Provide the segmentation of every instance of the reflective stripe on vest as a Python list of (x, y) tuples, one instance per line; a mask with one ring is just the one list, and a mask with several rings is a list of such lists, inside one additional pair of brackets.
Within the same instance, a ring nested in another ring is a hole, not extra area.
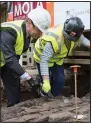
[(15, 30), (17, 33), (17, 37), (15, 45), (15, 51), (17, 55), (21, 55), (23, 51), (24, 44), (24, 40), (23, 31), (21, 27), (22, 24), (24, 20), (19, 20), (11, 22), (6, 22), (1, 24), (1, 28), (10, 28), (8, 27), (15, 29)]
[[(61, 43), (59, 39), (59, 36), (53, 33), (54, 32), (49, 32), (45, 34), (49, 35), (47, 36), (51, 36), (54, 37), (57, 42), (58, 46), (58, 52), (62, 51), (61, 50)], [(43, 50), (43, 46), (41, 42), (42, 42), (41, 38), (39, 38), (39, 46), (41, 50)]]
[[(58, 46), (58, 52), (62, 51), (61, 50), (61, 47), (59, 46), (61, 46), (59, 38), (60, 37), (52, 32), (47, 32), (49, 33), (45, 33), (49, 36), (50, 36), (54, 37), (57, 42)], [(38, 59), (36, 59), (36, 62), (39, 62), (39, 59), (41, 55), (40, 51), (39, 53), (34, 47), (34, 50), (33, 55), (36, 56), (34, 55), (38, 56)], [(38, 39), (39, 41), (38, 45), (39, 43), (39, 49), (43, 51), (44, 47), (43, 43), (42, 45), (42, 40), (44, 40), (40, 38)]]
[[(48, 32), (46, 33), (49, 37), (50, 36), (54, 37), (57, 42), (58, 46), (58, 52), (62, 51), (61, 50), (61, 41), (59, 40), (59, 36), (52, 32)], [(43, 50), (43, 46), (44, 47), (41, 42), (42, 42), (41, 39), (42, 38), (37, 39), (39, 40), (39, 46), (40, 50)], [(34, 52), (37, 54), (38, 58), (40, 55), (34, 48)]]
[(21, 28), (16, 25), (15, 24), (6, 22), (7, 23), (2, 23), (1, 26), (3, 27), (4, 25), (4, 28), (6, 24), (6, 27), (8, 23), (9, 26), (12, 26), (16, 28), (19, 32), (21, 32)]
[(4, 66), (5, 63), (4, 56), (1, 50), (0, 51), (0, 67)]
[(58, 44), (59, 52), (61, 51), (61, 42), (59, 38), (59, 36), (52, 32), (47, 32), (46, 34), (55, 38)]
[[(64, 59), (67, 55), (69, 53), (70, 55), (71, 50), (72, 50), (76, 43), (72, 41), (70, 42), (66, 42), (69, 43), (69, 47), (68, 44), (65, 43), (63, 38), (62, 35), (63, 31), (62, 33), (63, 28), (59, 26), (60, 28), (53, 30), (55, 29), (50, 30), (47, 34), (47, 37), (43, 35), (40, 40), (38, 39), (35, 45), (35, 48), (33, 54), (35, 61), (39, 63), (40, 61), (40, 56), (41, 56), (44, 49), (45, 45), (47, 42), (51, 42), (52, 46), (53, 44), (54, 49), (56, 52), (54, 53), (52, 58), (49, 60), (48, 65), (50, 67), (54, 65), (54, 63), (59, 64), (57, 65), (62, 65), (64, 61)], [(50, 36), (54, 37), (56, 41), (54, 41), (51, 37), (51, 39), (50, 41), (48, 37)], [(58, 48), (57, 50), (57, 46), (58, 44)], [(56, 47), (56, 50), (55, 49)]]

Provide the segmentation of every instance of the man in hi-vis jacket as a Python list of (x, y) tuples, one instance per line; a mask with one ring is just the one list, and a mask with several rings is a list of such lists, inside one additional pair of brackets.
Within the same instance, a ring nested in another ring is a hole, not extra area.
[(51, 21), (51, 17), (48, 11), (43, 8), (37, 7), (39, 8), (34, 9), (30, 12), (29, 12), (27, 17), (26, 20), (18, 20), (10, 22), (5, 22), (1, 24), (0, 35), (1, 36), (0, 41), (0, 71), (1, 71), (0, 75), (3, 82), (5, 88), (6, 94), (8, 101), (8, 107), (12, 106), (20, 102), (20, 81), (30, 80), (33, 78), (26, 72), (25, 72), (19, 63), (19, 61), (20, 55), (26, 51), (27, 51), (28, 48), (30, 43), (30, 39), (32, 38), (36, 40), (37, 39), (43, 34), (41, 33), (45, 33), (45, 32), (49, 26)]
[(90, 48), (90, 42), (87, 38), (83, 36), (84, 25), (81, 19), (77, 17), (73, 17), (71, 18), (66, 20), (64, 24), (60, 24), (56, 26), (49, 29), (48, 29), (47, 33), (42, 36), (36, 41), (35, 46), (34, 53), (33, 51), (34, 58), (37, 64), (40, 76), (41, 88), (41, 93), (44, 95), (48, 95), (50, 91), (50, 94), (51, 92), (53, 96), (57, 96), (61, 94), (62, 90), (64, 87), (64, 59), (71, 53), (72, 49), (81, 44), (89, 48)]

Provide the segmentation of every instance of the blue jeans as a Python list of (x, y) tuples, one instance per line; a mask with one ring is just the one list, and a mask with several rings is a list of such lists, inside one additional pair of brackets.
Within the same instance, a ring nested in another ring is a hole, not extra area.
[[(51, 91), (54, 96), (57, 96), (61, 94), (62, 90), (64, 87), (64, 67), (62, 64), (61, 66), (56, 64), (55, 63), (53, 67), (49, 67), (49, 76), (51, 83)], [(40, 77), (40, 81), (42, 84), (43, 81), (40, 70), (40, 64), (37, 63), (37, 65)]]

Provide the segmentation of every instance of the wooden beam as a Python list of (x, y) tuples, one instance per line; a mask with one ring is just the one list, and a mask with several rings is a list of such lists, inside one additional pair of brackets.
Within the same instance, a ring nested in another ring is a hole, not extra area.
[(69, 56), (90, 56), (90, 52), (88, 51), (76, 51), (72, 52)]
[(75, 64), (90, 64), (90, 59), (66, 59), (65, 58), (64, 63)]

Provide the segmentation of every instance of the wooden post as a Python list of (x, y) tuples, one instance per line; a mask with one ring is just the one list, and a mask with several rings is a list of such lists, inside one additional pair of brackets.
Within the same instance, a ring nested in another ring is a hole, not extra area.
[(76, 109), (75, 107), (76, 111), (76, 120), (77, 118), (77, 73), (78, 69), (77, 68), (82, 66), (76, 65), (72, 65), (74, 66), (70, 66), (70, 68), (73, 68), (74, 75), (75, 85), (75, 103)]

